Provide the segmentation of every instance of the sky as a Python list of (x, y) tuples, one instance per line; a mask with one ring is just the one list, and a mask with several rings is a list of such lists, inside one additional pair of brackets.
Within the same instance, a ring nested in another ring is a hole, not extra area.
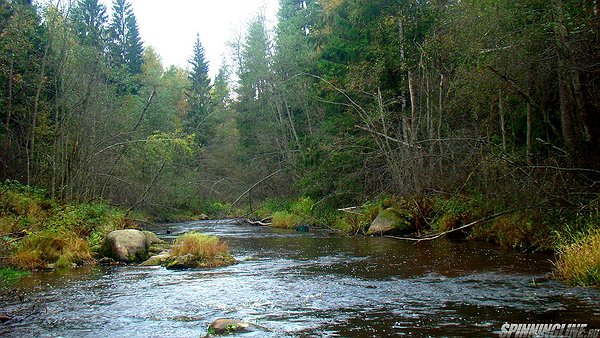
[[(196, 34), (199, 33), (210, 68), (210, 74), (213, 78), (218, 71), (224, 57), (229, 54), (228, 42), (245, 29), (248, 22), (261, 12), (265, 14), (268, 24), (272, 28), (276, 23), (276, 15), (278, 8), (278, 0), (128, 0), (132, 5), (140, 30), (141, 37), (146, 47), (152, 46), (161, 57), (164, 66), (174, 65), (184, 68), (188, 67), (188, 61), (191, 57)], [(109, 19), (113, 0), (99, 0), (108, 7)]]

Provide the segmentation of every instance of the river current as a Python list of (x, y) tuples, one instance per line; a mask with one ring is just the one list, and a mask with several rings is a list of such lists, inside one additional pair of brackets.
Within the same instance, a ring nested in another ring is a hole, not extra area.
[(14, 314), (14, 319), (0, 325), (0, 336), (17, 337), (200, 337), (206, 334), (208, 324), (218, 318), (234, 318), (256, 324), (271, 330), (244, 335), (258, 337), (296, 337), (477, 336), (497, 336), (504, 323), (583, 323), (600, 329), (600, 293), (598, 289), (572, 287), (546, 278), (552, 269), (551, 255), (519, 253), (483, 243), (447, 241), (443, 239), (429, 242), (412, 243), (383, 238), (333, 237), (324, 233), (307, 233), (241, 225), (225, 220), (192, 222), (164, 225), (153, 230), (167, 240), (187, 231), (198, 231), (218, 236), (228, 242), (232, 253), (240, 262), (232, 266), (208, 270), (169, 271), (161, 267), (122, 266), (118, 267), (95, 267), (36, 274), (19, 282), (16, 293), (0, 299), (0, 312)]

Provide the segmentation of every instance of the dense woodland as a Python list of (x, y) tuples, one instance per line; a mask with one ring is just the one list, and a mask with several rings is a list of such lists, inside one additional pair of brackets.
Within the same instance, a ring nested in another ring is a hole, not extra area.
[(491, 210), (533, 208), (547, 215), (551, 212), (589, 213), (598, 211), (600, 172), (600, 5), (594, 0), (427, 0), (281, 0), (276, 29), (268, 31), (262, 15), (248, 24), (246, 32), (231, 42), (231, 60), (225, 60), (216, 78), (210, 79), (200, 35), (196, 41), (188, 69), (162, 66), (160, 56), (141, 40), (135, 16), (127, 0), (115, 0), (110, 11), (96, 0), (50, 1), (37, 5), (25, 0), (0, 0), (0, 177), (44, 188), (54, 197), (67, 201), (107, 200), (116, 205), (151, 211), (182, 209), (202, 211), (220, 202), (245, 206), (272, 198), (310, 197), (314, 208), (340, 208), (358, 205), (383, 195), (412, 196), (418, 201), (424, 196), (471, 196)]

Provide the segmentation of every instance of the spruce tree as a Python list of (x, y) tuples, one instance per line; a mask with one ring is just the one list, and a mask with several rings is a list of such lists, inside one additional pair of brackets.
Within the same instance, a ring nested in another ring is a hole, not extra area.
[(144, 53), (143, 44), (139, 35), (139, 31), (136, 18), (132, 13), (126, 19), (127, 32), (125, 50), (125, 64), (130, 74), (137, 74), (141, 73), (142, 61), (143, 51)]
[(189, 62), (191, 69), (189, 74), (189, 78), (191, 86), (188, 93), (190, 105), (190, 109), (188, 113), (187, 122), (187, 127), (190, 132), (196, 132), (199, 142), (205, 141), (208, 134), (208, 120), (211, 110), (211, 99), (210, 95), (211, 87), (211, 82), (208, 74), (209, 66), (205, 56), (205, 52), (198, 33), (197, 34), (193, 50), (193, 55)]
[(111, 66), (118, 71), (123, 69), (130, 75), (135, 75), (141, 73), (141, 68), (143, 49), (135, 16), (132, 10), (131, 5), (127, 0), (114, 0), (113, 5), (113, 13), (110, 25), (109, 59)]
[(82, 44), (94, 47), (100, 51), (104, 48), (107, 18), (106, 7), (97, 0), (80, 0), (75, 7), (74, 16), (74, 28), (77, 35)]

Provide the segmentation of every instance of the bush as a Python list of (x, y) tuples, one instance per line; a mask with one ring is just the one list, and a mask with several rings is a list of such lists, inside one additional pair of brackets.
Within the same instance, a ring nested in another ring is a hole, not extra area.
[(587, 234), (581, 237), (571, 244), (561, 246), (558, 250), (558, 258), (555, 264), (555, 275), (560, 279), (584, 286), (589, 286), (591, 285), (600, 286), (600, 229), (593, 229)]
[(124, 212), (101, 202), (82, 204), (72, 204), (61, 206), (54, 200), (48, 198), (43, 190), (30, 187), (10, 181), (0, 185), (0, 257), (6, 257), (0, 264), (13, 266), (22, 269), (41, 269), (49, 267), (69, 267), (75, 264), (79, 265), (93, 261), (91, 249), (98, 245), (109, 232), (123, 228), (127, 222)]

